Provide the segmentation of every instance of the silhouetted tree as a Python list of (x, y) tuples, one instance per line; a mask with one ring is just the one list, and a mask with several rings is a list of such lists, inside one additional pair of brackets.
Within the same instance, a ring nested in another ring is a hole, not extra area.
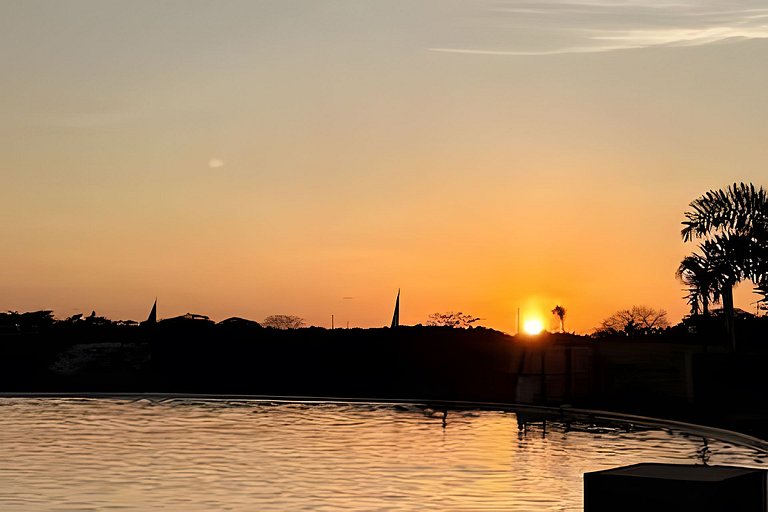
[(734, 285), (743, 280), (750, 279), (756, 286), (755, 290), (763, 296), (760, 302), (768, 302), (768, 263), (768, 193), (764, 188), (755, 189), (753, 184), (734, 184), (724, 189), (709, 191), (689, 204), (691, 210), (685, 213), (681, 235), (686, 242), (698, 239), (702, 241), (699, 246), (708, 266), (715, 272), (725, 314), (728, 336), (735, 351), (734, 311), (732, 290)]
[(54, 325), (55, 321), (52, 310), (43, 310), (39, 311), (19, 313), (16, 311), (10, 311), (0, 315), (0, 323), (14, 326), (23, 331), (33, 331), (43, 329), (47, 329)]
[(292, 315), (272, 315), (267, 317), (263, 320), (262, 325), (266, 327), (270, 327), (278, 329), (297, 329), (306, 325), (305, 320), (300, 317)]
[(427, 325), (432, 326), (445, 326), (455, 328), (466, 328), (481, 319), (478, 317), (474, 317), (471, 315), (460, 312), (447, 312), (445, 313), (436, 313), (430, 314), (427, 321)]
[(688, 293), (685, 297), (691, 309), (690, 311), (692, 316), (702, 314), (706, 317), (709, 317), (709, 308), (710, 300), (718, 304), (720, 298), (720, 291), (718, 285), (718, 277), (715, 270), (707, 259), (697, 253), (684, 258), (680, 264), (676, 272), (676, 277), (684, 284), (688, 287)]
[(564, 333), (564, 318), (566, 313), (566, 309), (560, 305), (556, 305), (551, 312), (554, 315), (558, 317), (560, 324), (560, 331)]
[(595, 334), (599, 336), (606, 335), (615, 334), (632, 336), (638, 334), (649, 334), (670, 326), (669, 324), (666, 311), (662, 309), (657, 310), (649, 306), (633, 306), (629, 309), (619, 310), (601, 322), (600, 327), (595, 330)]

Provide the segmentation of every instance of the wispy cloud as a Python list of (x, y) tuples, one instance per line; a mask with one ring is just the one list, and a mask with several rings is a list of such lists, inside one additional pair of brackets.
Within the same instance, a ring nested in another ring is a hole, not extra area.
[[(711, 44), (728, 40), (768, 39), (768, 7), (763, 0), (694, 0), (687, 2), (676, 2), (653, 0), (602, 1), (598, 0), (509, 0), (485, 5), (466, 24), (468, 31), (461, 38), (466, 42), (432, 47), (430, 51), (451, 53), (514, 56), (606, 52), (619, 50), (667, 46), (693, 46)], [(465, 43), (471, 38), (472, 44)]]
[(535, 51), (531, 50), (525, 51), (503, 50), (490, 50), (457, 48), (429, 48), (430, 51), (438, 52), (464, 54), (507, 56), (523, 56), (546, 55), (554, 55), (566, 53), (593, 53), (625, 49), (637, 48), (639, 46), (621, 45), (617, 45), (611, 46), (607, 45), (597, 46), (571, 47), (562, 49), (545, 50)]
[(208, 163), (208, 167), (211, 169), (216, 169), (221, 168), (226, 164), (223, 160), (215, 158), (211, 158)]

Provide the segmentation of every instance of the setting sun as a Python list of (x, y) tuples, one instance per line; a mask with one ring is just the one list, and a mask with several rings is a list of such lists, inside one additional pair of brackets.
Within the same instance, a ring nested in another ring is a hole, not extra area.
[(537, 319), (529, 319), (525, 320), (523, 329), (525, 333), (531, 335), (535, 335), (540, 334), (543, 330), (543, 325), (541, 320)]

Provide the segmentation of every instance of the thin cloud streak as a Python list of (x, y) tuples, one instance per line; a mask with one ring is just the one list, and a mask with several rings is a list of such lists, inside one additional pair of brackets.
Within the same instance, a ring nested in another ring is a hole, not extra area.
[(594, 53), (664, 46), (698, 46), (734, 40), (768, 39), (768, 9), (753, 0), (734, 2), (707, 1), (691, 3), (670, 3), (641, 0), (622, 2), (607, 2), (583, 0), (557, 0), (536, 2), (513, 0), (505, 4), (488, 7), (470, 21), (474, 35), (472, 45), (437, 45), (426, 49), (433, 52), (505, 56), (528, 56)]
[(505, 51), (451, 48), (429, 48), (428, 51), (448, 53), (499, 56), (537, 56), (556, 55), (570, 53), (596, 53), (608, 51), (629, 49), (638, 48), (638, 46), (620, 45), (622, 46), (586, 47), (576, 47), (559, 50), (539, 51)]
[(649, 31), (639, 30), (630, 32), (622, 35), (592, 37), (596, 40), (617, 41), (626, 41), (638, 46), (678, 45), (683, 46), (709, 44), (731, 39), (753, 39), (768, 38), (768, 32), (764, 33), (753, 31), (747, 31), (725, 27), (697, 31), (687, 30)]

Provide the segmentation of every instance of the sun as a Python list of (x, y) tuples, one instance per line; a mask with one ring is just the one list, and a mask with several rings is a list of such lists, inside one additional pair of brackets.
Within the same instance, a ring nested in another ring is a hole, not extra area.
[(526, 334), (532, 335), (536, 335), (540, 334), (543, 330), (543, 325), (541, 320), (537, 319), (527, 319), (524, 323), (523, 329)]

